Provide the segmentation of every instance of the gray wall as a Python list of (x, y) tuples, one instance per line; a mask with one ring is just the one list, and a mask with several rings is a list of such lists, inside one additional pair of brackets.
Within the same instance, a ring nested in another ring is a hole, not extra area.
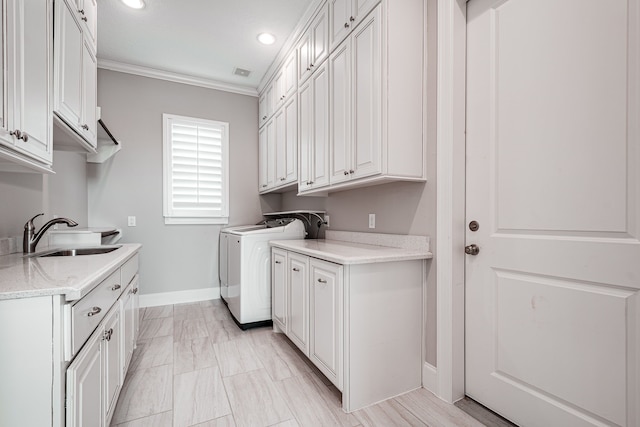
[[(220, 226), (210, 225), (164, 225), (162, 195), (162, 114), (166, 113), (230, 122), (230, 225), (255, 223), (261, 219), (262, 205), (268, 210), (280, 208), (279, 196), (260, 198), (257, 191), (258, 174), (257, 141), (257, 98), (105, 70), (98, 71), (98, 103), (101, 107), (103, 120), (123, 146), (122, 150), (104, 164), (87, 165), (90, 226), (114, 225), (124, 230), (123, 242), (137, 242), (143, 244), (140, 260), (141, 294), (147, 294), (219, 287), (218, 272), (218, 246)], [(137, 216), (137, 227), (127, 227), (127, 216)]]
[(54, 175), (44, 175), (32, 173), (14, 173), (0, 172), (0, 237), (21, 237), (26, 220), (39, 213), (45, 213), (45, 218), (39, 217), (35, 222), (38, 228), (55, 215), (68, 217), (78, 222), (80, 227), (87, 227), (87, 205), (86, 156), (82, 154), (54, 151)]

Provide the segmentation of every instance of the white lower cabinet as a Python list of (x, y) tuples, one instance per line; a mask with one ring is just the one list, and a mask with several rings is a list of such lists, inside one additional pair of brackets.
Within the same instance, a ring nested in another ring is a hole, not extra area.
[(289, 326), (288, 337), (307, 355), (309, 350), (309, 257), (294, 253), (289, 253), (287, 256), (287, 274), (288, 284), (287, 291), (289, 298)]
[(103, 364), (104, 394), (102, 403), (104, 410), (104, 421), (103, 425), (109, 425), (117, 400), (122, 383), (121, 368), (122, 361), (121, 354), (122, 339), (121, 328), (121, 314), (120, 305), (116, 304), (113, 308), (111, 313), (105, 320), (102, 332), (103, 358)]
[(67, 393), (66, 426), (80, 426), (103, 425), (102, 407), (103, 383), (103, 377), (101, 368), (103, 361), (103, 353), (102, 338), (101, 334), (96, 334), (84, 345), (86, 346), (67, 369)]
[(287, 295), (285, 273), (287, 254), (283, 251), (274, 250), (272, 253), (272, 281), (273, 285), (272, 294), (272, 317), (274, 322), (281, 330), (286, 331), (287, 329)]
[(108, 311), (85, 344), (78, 346), (82, 349), (75, 356), (66, 373), (67, 380), (66, 401), (66, 427), (93, 426), (109, 426), (133, 351), (137, 337), (138, 320), (137, 303), (138, 275), (138, 259), (135, 255), (105, 281), (108, 286), (99, 285), (85, 297), (75, 302), (74, 306), (82, 306), (84, 300), (104, 288), (117, 292), (110, 301), (98, 300), (100, 305), (92, 306), (90, 311), (86, 313), (78, 310), (73, 322), (83, 322), (85, 316), (96, 317), (88, 313), (101, 313), (103, 309)]
[[(272, 247), (272, 259), (281, 261), (277, 265), (280, 270), (272, 276), (273, 295), (277, 295), (280, 304), (277, 309), (274, 301), (274, 325), (290, 339), (342, 393), (343, 409), (348, 413), (420, 387), (422, 382), (422, 321), (424, 260), (393, 261), (351, 265), (342, 265), (282, 247)], [(282, 312), (282, 303), (287, 303), (286, 311)]]
[(315, 259), (311, 259), (310, 264), (310, 314), (311, 318), (310, 325), (310, 340), (309, 357), (325, 376), (333, 382), (339, 390), (342, 390), (342, 304), (343, 298), (342, 285), (342, 278), (343, 266)]

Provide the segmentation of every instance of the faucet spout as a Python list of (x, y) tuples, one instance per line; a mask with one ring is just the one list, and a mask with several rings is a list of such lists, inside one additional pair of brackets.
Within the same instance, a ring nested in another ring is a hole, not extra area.
[(40, 230), (36, 232), (33, 220), (45, 214), (41, 213), (28, 220), (24, 227), (23, 242), (23, 253), (33, 253), (39, 241), (48, 229), (55, 224), (65, 224), (69, 227), (74, 227), (78, 225), (78, 223), (68, 218), (54, 218), (43, 225)]

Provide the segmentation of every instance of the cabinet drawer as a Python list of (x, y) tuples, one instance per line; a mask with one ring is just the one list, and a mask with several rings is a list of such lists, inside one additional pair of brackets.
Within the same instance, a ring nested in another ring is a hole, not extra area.
[(138, 265), (138, 254), (136, 254), (131, 258), (123, 265), (121, 269), (121, 273), (122, 287), (123, 289), (129, 285), (137, 273), (139, 268)]
[(86, 296), (80, 300), (70, 308), (70, 353), (68, 353), (69, 358), (76, 354), (110, 309), (119, 297), (123, 287), (120, 280), (120, 268), (113, 273)]

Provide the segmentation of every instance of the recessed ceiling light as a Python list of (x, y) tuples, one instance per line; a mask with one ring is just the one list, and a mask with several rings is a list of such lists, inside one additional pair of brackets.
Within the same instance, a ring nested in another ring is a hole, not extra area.
[(121, 0), (123, 3), (129, 7), (136, 9), (140, 9), (144, 8), (145, 4), (143, 0)]
[(259, 42), (265, 45), (270, 45), (274, 43), (275, 41), (275, 36), (269, 33), (260, 33), (257, 38)]

